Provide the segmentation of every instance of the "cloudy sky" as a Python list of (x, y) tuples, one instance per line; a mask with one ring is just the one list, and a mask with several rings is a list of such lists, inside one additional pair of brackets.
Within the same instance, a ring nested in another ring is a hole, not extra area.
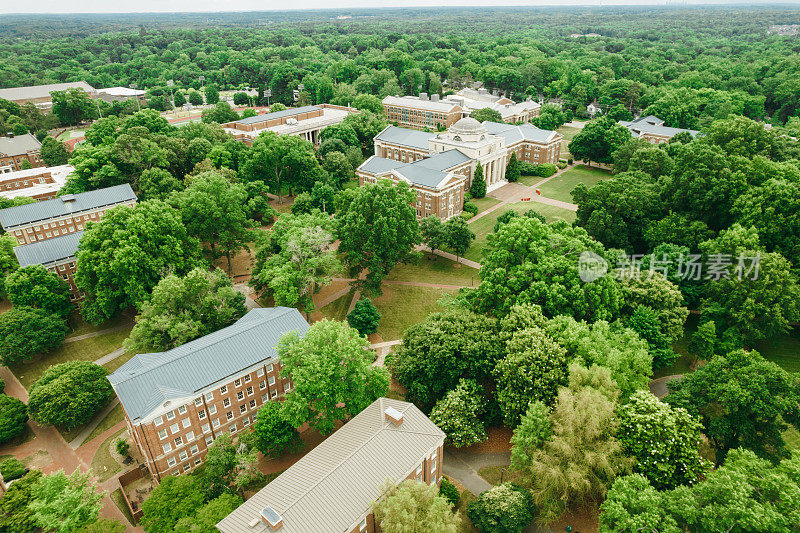
[[(291, 2), (272, 0), (138, 0), (131, 2), (111, 2), (107, 0), (0, 0), (0, 13), (106, 13), (129, 12), (200, 12), (285, 10), (290, 7), (294, 9), (323, 9), (357, 7), (403, 7), (426, 6), (537, 6), (560, 5), (666, 5), (725, 4), (735, 3), (751, 5), (756, 4), (773, 4), (776, 2), (767, 0), (736, 1), (728, 0), (580, 0), (576, 2), (567, 0), (545, 0), (541, 2), (526, 0), (377, 0), (368, 3), (363, 0), (295, 0)], [(782, 4), (800, 4), (800, 0), (783, 0)]]

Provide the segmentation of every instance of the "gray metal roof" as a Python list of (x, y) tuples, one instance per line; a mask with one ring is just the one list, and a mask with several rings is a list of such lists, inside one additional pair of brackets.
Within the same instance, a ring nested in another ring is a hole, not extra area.
[(497, 135), (504, 137), (506, 141), (506, 145), (509, 146), (521, 141), (526, 141), (542, 143), (548, 143), (555, 139), (558, 134), (554, 131), (540, 129), (528, 123), (516, 125), (486, 121), (482, 123), (490, 134)]
[(0, 89), (0, 99), (11, 100), (11, 101), (49, 97), (52, 91), (62, 91), (71, 88), (80, 88), (87, 92), (93, 92), (96, 90), (85, 81), (79, 81), (77, 82), (72, 82), (51, 84), (23, 87)]
[(371, 156), (360, 165), (357, 170), (375, 175), (387, 172), (405, 164), (405, 163), (398, 161), (375, 156)]
[(41, 147), (41, 143), (31, 134), (25, 134), (12, 137), (0, 137), (0, 155), (11, 156), (23, 155), (32, 151), (39, 151)]
[(48, 239), (25, 245), (17, 246), (13, 248), (14, 252), (21, 267), (32, 265), (46, 265), (57, 261), (75, 257), (79, 241), (83, 234), (83, 230), (67, 235)]
[(432, 189), (436, 189), (441, 182), (449, 176), (447, 172), (435, 170), (420, 166), (410, 164), (394, 169), (397, 173), (408, 179), (411, 183)]
[(166, 352), (136, 355), (108, 377), (130, 420), (145, 417), (168, 400), (191, 397), (207, 387), (225, 378), (241, 372), (269, 359), (277, 358), (276, 346), (284, 334), (293, 331), (302, 336), (308, 328), (308, 324), (297, 309), (282, 307), (253, 309), (234, 324)]
[[(261, 510), (269, 506), (281, 516), (283, 521), (281, 533), (344, 533), (369, 511), (372, 503), (380, 498), (385, 481), (399, 482), (419, 465), (423, 457), (443, 442), (445, 434), (413, 404), (381, 397), (369, 406), (216, 525), (222, 533), (263, 533), (270, 530), (260, 517)], [(403, 422), (398, 426), (387, 420), (384, 413), (388, 407), (403, 413)], [(259, 519), (255, 527), (249, 527), (255, 519)]]
[(293, 116), (312, 111), (322, 109), (316, 106), (311, 105), (297, 108), (290, 108), (285, 110), (269, 113), (254, 116), (235, 121), (238, 124), (251, 124), (258, 123), (273, 119)]
[(416, 161), (411, 165), (419, 166), (435, 170), (445, 171), (452, 169), (472, 160), (467, 156), (457, 149), (452, 149), (444, 152), (439, 152), (427, 158)]
[(14, 227), (40, 221), (47, 220), (72, 213), (77, 213), (110, 205), (114, 205), (133, 200), (137, 198), (129, 184), (123, 184), (116, 186), (70, 195), (74, 199), (70, 201), (65, 201), (66, 196), (0, 210), (0, 225), (7, 230)]
[(399, 161), (373, 156), (360, 165), (357, 170), (375, 175), (382, 175), (394, 170), (414, 184), (434, 189), (449, 175), (449, 170), (472, 160), (455, 148), (411, 163), (404, 163)]
[(374, 138), (385, 142), (402, 146), (417, 148), (427, 151), (429, 147), (428, 141), (432, 138), (436, 136), (436, 133), (407, 129), (389, 125)]
[(670, 127), (657, 124), (652, 124), (644, 119), (640, 119), (632, 122), (624, 121), (620, 121), (619, 124), (629, 129), (635, 138), (645, 134), (650, 134), (670, 138), (682, 132), (688, 132), (692, 137), (696, 137), (699, 132), (694, 130)]

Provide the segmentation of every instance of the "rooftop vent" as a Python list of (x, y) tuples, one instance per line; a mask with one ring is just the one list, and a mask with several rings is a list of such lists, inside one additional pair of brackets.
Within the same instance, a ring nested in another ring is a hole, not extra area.
[(74, 194), (67, 194), (60, 197), (60, 199), (65, 203), (75, 201), (76, 198)]
[(433, 102), (437, 102), (440, 100), (440, 96), (437, 92), (437, 94), (432, 94), (431, 97), (431, 101)]
[(392, 421), (395, 425), (400, 426), (403, 421), (403, 413), (389, 406), (384, 412), (386, 419)]
[(281, 528), (283, 524), (281, 516), (273, 509), (270, 506), (266, 506), (260, 513), (262, 520), (268, 524), (272, 530), (277, 530)]
[(419, 94), (419, 100), (423, 100), (427, 101), (428, 99), (428, 94), (424, 92), (420, 93)]

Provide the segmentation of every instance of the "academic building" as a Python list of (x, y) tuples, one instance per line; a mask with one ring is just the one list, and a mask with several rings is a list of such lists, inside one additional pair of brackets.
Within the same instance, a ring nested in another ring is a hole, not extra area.
[(406, 182), (418, 194), (415, 206), (419, 218), (432, 215), (445, 219), (458, 215), (462, 211), (465, 191), (469, 189), (477, 164), (481, 164), (488, 190), (492, 190), (506, 183), (505, 172), (511, 153), (515, 153), (519, 161), (539, 164), (558, 162), (563, 135), (554, 132), (537, 128), (529, 124), (514, 125), (487, 121), (481, 123), (470, 117), (460, 120), (446, 131), (437, 133), (424, 132), (389, 126), (374, 138), (375, 155), (366, 160), (356, 171), (360, 185), (373, 184), (382, 179)]
[(70, 165), (61, 165), (53, 167), (39, 167), (23, 170), (12, 171), (5, 173), (0, 173), (0, 196), (10, 199), (22, 196), (29, 197), (41, 201), (55, 198), (57, 193), (64, 185), (69, 175), (75, 169)]
[(413, 404), (380, 397), (216, 525), (221, 533), (270, 533), (276, 531), (283, 533), (375, 533), (381, 530), (372, 513), (372, 504), (380, 500), (387, 483), (398, 484), (409, 479), (431, 485), (440, 483), (443, 475), (443, 446), (445, 434)]
[(292, 387), (291, 382), (280, 375), (282, 366), (276, 350), (280, 338), (291, 331), (303, 336), (309, 326), (298, 310), (284, 307), (253, 309), (232, 325), (165, 352), (136, 355), (108, 377), (124, 411), (127, 427), (153, 478), (159, 481), (166, 476), (188, 472), (202, 463), (208, 447), (220, 434), (234, 435), (255, 423), (259, 408), (266, 402), (281, 399)]
[(667, 142), (676, 135), (683, 132), (689, 133), (693, 138), (697, 136), (699, 131), (693, 130), (664, 126), (664, 121), (657, 117), (650, 115), (649, 116), (641, 117), (633, 121), (619, 121), (619, 124), (629, 129), (633, 137), (648, 141), (654, 144), (659, 144)]
[(223, 128), (237, 139), (250, 146), (255, 138), (263, 131), (271, 131), (279, 135), (297, 135), (315, 145), (320, 145), (320, 133), (325, 127), (341, 123), (349, 115), (359, 113), (358, 109), (330, 104), (321, 104), (288, 109), (254, 116), (223, 124)]
[(0, 175), (16, 171), (23, 170), (23, 164), (26, 160), (32, 167), (40, 167), (44, 166), (44, 162), (40, 158), (41, 143), (31, 134), (17, 135), (9, 134), (8, 136), (0, 137)]
[(34, 86), (0, 89), (0, 99), (8, 100), (20, 104), (33, 103), (37, 108), (44, 109), (48, 109), (52, 107), (52, 99), (51, 92), (56, 91), (63, 91), (74, 88), (81, 89), (93, 98), (97, 95), (97, 91), (85, 81), (73, 82), (39, 85)]

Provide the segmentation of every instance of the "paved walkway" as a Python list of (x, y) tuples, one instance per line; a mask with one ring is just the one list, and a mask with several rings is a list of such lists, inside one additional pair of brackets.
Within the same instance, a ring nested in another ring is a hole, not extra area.
[(62, 343), (70, 343), (79, 341), (90, 338), (96, 337), (110, 333), (124, 330), (129, 328), (132, 326), (129, 324), (125, 324), (89, 333), (66, 338)]
[(480, 476), (475, 468), (467, 462), (460, 458), (457, 450), (449, 448), (445, 448), (444, 453), (444, 466), (443, 470), (445, 474), (455, 479), (471, 492), (476, 495), (492, 488), (492, 485)]
[(677, 374), (675, 375), (667, 376), (651, 381), (649, 385), (649, 388), (652, 394), (659, 398), (665, 397), (669, 393), (668, 387), (668, 383), (675, 380), (682, 380), (683, 376), (682, 374)]
[(108, 354), (97, 359), (93, 363), (101, 366), (117, 358), (125, 353), (125, 347), (121, 347)]
[(80, 447), (94, 430), (105, 418), (119, 403), (119, 400), (116, 396), (103, 410), (99, 412), (87, 426), (69, 443), (70, 447), (74, 450)]
[[(475, 261), (470, 260), (463, 257), (458, 257), (451, 253), (440, 250), (432, 250), (426, 246), (422, 245), (418, 245), (414, 248), (419, 251), (430, 252), (458, 263), (477, 269), (481, 269), (481, 264)], [(420, 284), (420, 286), (430, 286), (446, 288), (451, 287), (458, 287), (454, 286), (433, 284)], [(400, 282), (384, 281), (384, 283), (393, 283), (398, 284), (409, 283), (413, 284), (416, 282)]]

